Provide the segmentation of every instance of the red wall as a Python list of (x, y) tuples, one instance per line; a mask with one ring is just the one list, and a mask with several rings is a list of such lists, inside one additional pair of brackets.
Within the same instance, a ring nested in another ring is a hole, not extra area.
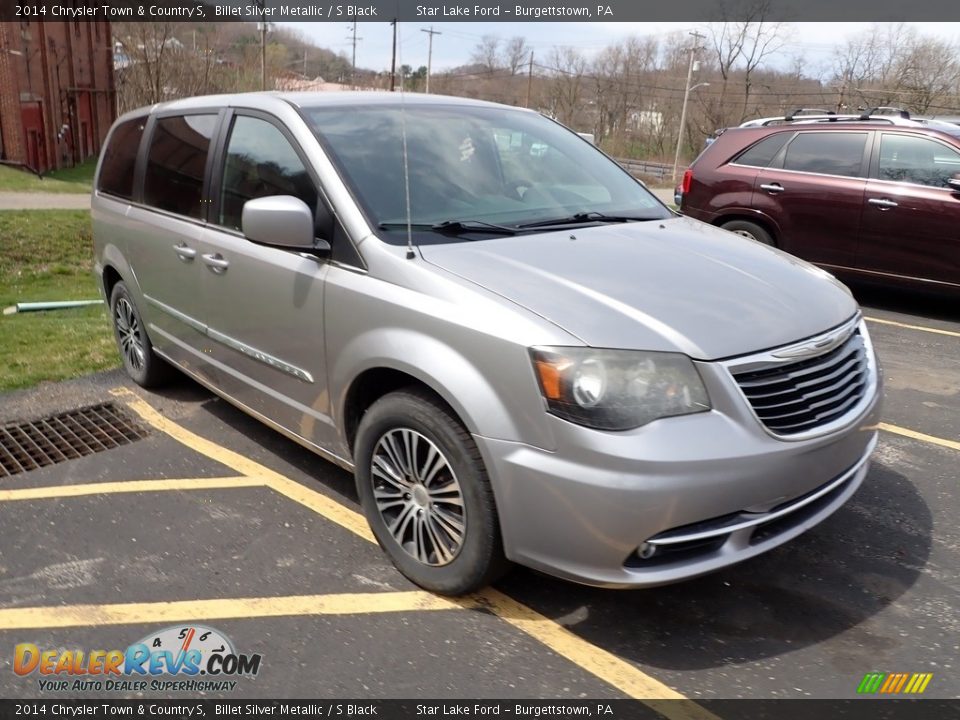
[(39, 172), (71, 166), (97, 154), (115, 115), (116, 103), (113, 74), (112, 41), (109, 22), (0, 22), (0, 126), (3, 160), (22, 163)]

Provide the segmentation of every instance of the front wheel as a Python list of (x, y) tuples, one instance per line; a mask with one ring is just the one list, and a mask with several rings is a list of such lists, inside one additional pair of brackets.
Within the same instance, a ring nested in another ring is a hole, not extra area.
[(773, 239), (769, 232), (764, 228), (757, 224), (749, 221), (739, 220), (734, 220), (724, 223), (721, 227), (724, 229), (747, 238), (769, 246), (775, 246)]
[(368, 409), (359, 425), (355, 449), (356, 474), (359, 498), (374, 534), (397, 568), (410, 580), (428, 590), (447, 595), (458, 595), (474, 591), (492, 582), (506, 570), (494, 498), (476, 443), (444, 404), (428, 393), (415, 388), (387, 394)]

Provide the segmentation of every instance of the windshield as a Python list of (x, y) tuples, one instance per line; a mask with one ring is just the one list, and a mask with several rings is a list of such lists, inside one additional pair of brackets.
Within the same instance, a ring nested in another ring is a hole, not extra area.
[[(385, 231), (384, 238), (401, 243), (407, 222), (404, 176), (402, 126), (405, 122), (410, 190), (410, 220), (416, 231), (430, 230), (436, 241), (449, 242), (457, 238), (443, 231), (452, 227), (467, 234), (487, 223), (483, 237), (493, 236), (498, 225), (503, 229), (568, 220), (570, 225), (617, 221), (663, 219), (671, 213), (638, 182), (577, 134), (536, 113), (497, 108), (409, 103), (402, 112), (399, 104), (340, 107), (306, 108), (304, 113), (371, 221)], [(433, 226), (449, 223), (439, 231)]]

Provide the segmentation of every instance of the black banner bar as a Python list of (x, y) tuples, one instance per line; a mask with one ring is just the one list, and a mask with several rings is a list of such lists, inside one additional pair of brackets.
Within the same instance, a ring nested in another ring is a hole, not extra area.
[(835, 720), (922, 720), (960, 718), (960, 700), (898, 700), (877, 698), (846, 700), (708, 700), (695, 702), (686, 700), (516, 700), (308, 700), (121, 700), (101, 699), (73, 700), (0, 700), (0, 718), (109, 718), (113, 717), (240, 718), (340, 718), (344, 720), (358, 720), (365, 718), (454, 720), (458, 718), (536, 719), (543, 718), (591, 718), (613, 720), (646, 720), (654, 718), (685, 716), (705, 720), (807, 720), (814, 717)]
[(946, 22), (960, 20), (960, 4), (954, 0), (926, 0), (921, 3), (908, 3), (901, 0), (803, 0), (678, 0), (493, 0), (350, 0), (140, 0), (1, 0), (0, 20), (40, 22), (59, 21), (216, 22), (244, 21), (291, 22), (389, 22), (395, 20), (406, 22), (627, 22), (681, 21), (702, 22), (729, 20), (804, 21), (926, 21)]

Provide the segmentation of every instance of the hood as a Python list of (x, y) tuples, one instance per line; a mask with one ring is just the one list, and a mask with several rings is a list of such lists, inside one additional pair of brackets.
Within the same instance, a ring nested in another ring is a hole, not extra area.
[(684, 217), (479, 240), (419, 246), (426, 261), (502, 296), (553, 322), (592, 347), (679, 351), (697, 359), (712, 360), (764, 350), (816, 335), (849, 319), (857, 310), (856, 303), (844, 286), (823, 271), (788, 254), (691, 219)]

